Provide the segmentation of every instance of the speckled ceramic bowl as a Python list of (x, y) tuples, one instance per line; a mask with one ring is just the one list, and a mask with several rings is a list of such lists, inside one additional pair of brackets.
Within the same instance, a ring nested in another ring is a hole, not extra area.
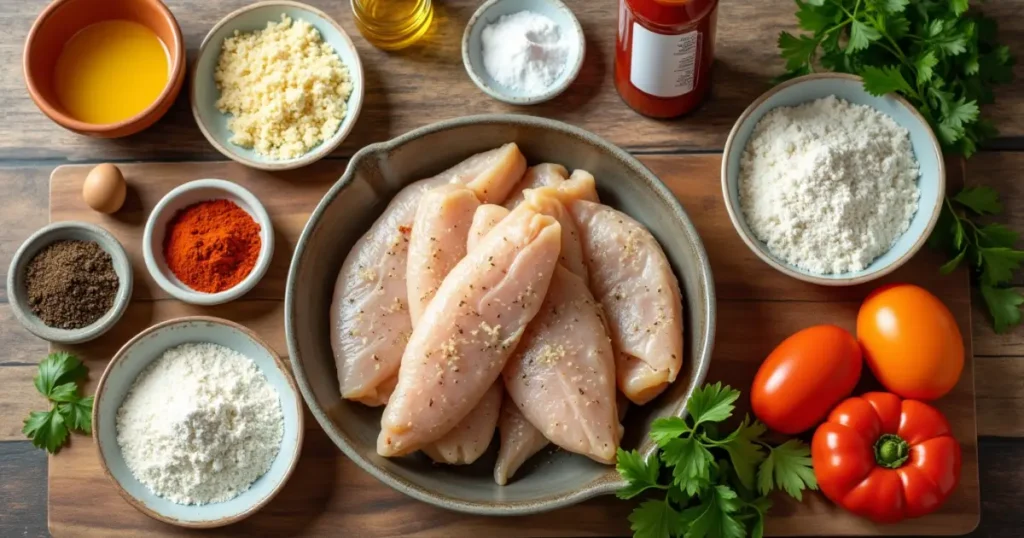
[[(133, 288), (133, 271), (128, 257), (122, 246), (113, 235), (96, 225), (82, 222), (68, 221), (50, 224), (39, 230), (27, 239), (14, 255), (7, 277), (7, 296), (14, 315), (24, 327), (37, 336), (49, 341), (65, 344), (77, 344), (95, 339), (110, 330), (122, 316), (130, 300)], [(32, 311), (29, 305), (25, 279), (27, 265), (40, 250), (53, 243), (62, 240), (94, 241), (110, 255), (114, 269), (119, 279), (119, 287), (112, 306), (107, 312), (92, 324), (78, 329), (63, 329), (47, 326)]]
[[(174, 319), (157, 324), (141, 332), (125, 344), (110, 361), (100, 380), (95, 396), (93, 412), (93, 435), (103, 470), (123, 498), (146, 515), (167, 523), (185, 527), (204, 528), (218, 527), (242, 520), (256, 512), (276, 495), (288, 480), (298, 461), (304, 433), (302, 403), (297, 389), (284, 363), (271, 347), (246, 327), (224, 319), (202, 316), (193, 316)], [(154, 494), (134, 476), (127, 466), (117, 441), (116, 418), (117, 412), (138, 375), (167, 349), (184, 343), (207, 342), (225, 346), (251, 359), (279, 394), (284, 422), (284, 430), (281, 447), (269, 470), (252, 484), (250, 488), (231, 500), (199, 506), (178, 504)]]
[[(879, 278), (901, 267), (925, 244), (939, 216), (945, 189), (945, 170), (941, 147), (927, 122), (912, 105), (898, 95), (873, 96), (864, 91), (861, 77), (838, 73), (820, 73), (797, 78), (778, 85), (761, 96), (748, 107), (736, 122), (725, 144), (721, 173), (723, 194), (730, 219), (741, 238), (755, 254), (773, 268), (793, 278), (820, 285), (835, 286), (855, 285)], [(775, 255), (750, 229), (740, 205), (739, 176), (740, 160), (755, 126), (766, 113), (780, 106), (793, 106), (833, 95), (852, 103), (871, 107), (891, 117), (895, 122), (909, 131), (911, 144), (920, 167), (918, 208), (907, 229), (889, 249), (861, 271), (841, 274), (816, 275)]]
[(493, 475), (496, 447), (474, 464), (462, 467), (438, 466), (421, 455), (392, 459), (380, 458), (375, 451), (382, 411), (341, 400), (330, 340), (329, 309), (336, 277), (347, 253), (397, 191), (413, 181), (438, 173), (475, 153), (515, 141), (532, 164), (548, 161), (591, 171), (595, 175), (602, 200), (644, 223), (661, 243), (681, 283), (684, 299), (686, 353), (681, 373), (670, 389), (645, 407), (632, 409), (625, 419), (626, 435), (622, 445), (649, 453), (654, 448), (647, 436), (651, 422), (658, 417), (683, 414), (690, 394), (704, 379), (711, 356), (715, 322), (714, 286), (705, 250), (690, 220), (672, 193), (646, 168), (626, 152), (586, 131), (560, 122), (530, 116), (496, 115), (458, 118), (419, 129), (387, 142), (367, 146), (353, 157), (344, 175), (328, 192), (310, 218), (295, 250), (286, 287), (285, 323), (292, 368), (307, 404), (328, 435), (351, 460), (386, 484), (417, 499), (451, 510), (488, 515), (511, 515), (535, 513), (573, 504), (594, 496), (611, 493), (624, 485), (614, 468), (562, 451), (545, 452), (531, 459), (505, 487), (494, 484)]
[[(471, 79), (483, 92), (497, 100), (514, 105), (534, 105), (551, 100), (566, 90), (578, 76), (583, 64), (586, 48), (583, 30), (571, 9), (559, 0), (488, 0), (476, 11), (467, 24), (462, 41), (462, 55), (464, 66)], [(494, 23), (502, 16), (516, 13), (521, 11), (529, 11), (546, 16), (557, 24), (566, 39), (573, 43), (573, 48), (567, 59), (565, 68), (550, 88), (540, 94), (533, 94), (503, 86), (490, 76), (484, 66), (482, 32), (487, 26)]]

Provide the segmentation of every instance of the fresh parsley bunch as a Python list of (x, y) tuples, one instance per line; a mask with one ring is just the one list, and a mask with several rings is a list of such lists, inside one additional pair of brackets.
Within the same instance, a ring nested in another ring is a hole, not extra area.
[(30, 438), (36, 447), (44, 448), (52, 454), (57, 452), (67, 439), (69, 430), (78, 430), (91, 435), (93, 397), (80, 397), (77, 381), (86, 375), (86, 368), (78, 359), (66, 352), (59, 352), (51, 354), (40, 363), (38, 372), (34, 379), (34, 384), (38, 391), (52, 403), (49, 411), (33, 411), (24, 422), (23, 433)]
[[(778, 43), (788, 71), (781, 80), (813, 72), (819, 66), (827, 70), (857, 74), (863, 78), (865, 90), (874, 95), (897, 92), (911, 102), (928, 121), (946, 151), (971, 157), (979, 143), (998, 134), (992, 123), (980, 116), (979, 106), (994, 102), (993, 85), (1011, 81), (1014, 59), (1007, 47), (996, 42), (997, 22), (969, 9), (969, 0), (796, 0), (799, 26), (810, 34), (781, 33)], [(969, 216), (994, 215), (1002, 211), (996, 192), (990, 188), (968, 188), (945, 201), (940, 220), (930, 241), (932, 246), (948, 253), (950, 261), (941, 268), (947, 273), (965, 261), (971, 265), (997, 333), (1021, 322), (1020, 304), (1024, 304), (1024, 296), (1007, 286), (1024, 257), (1024, 252), (1015, 249), (1017, 234), (998, 224), (976, 225)]]
[(659, 447), (645, 459), (636, 451), (618, 450), (617, 470), (630, 484), (616, 493), (620, 499), (631, 499), (648, 490), (663, 491), (663, 497), (642, 502), (629, 517), (635, 538), (724, 538), (763, 537), (764, 515), (772, 505), (767, 495), (778, 488), (801, 501), (803, 489), (817, 489), (808, 447), (797, 439), (773, 447), (760, 439), (767, 427), (746, 417), (732, 433), (725, 435), (718, 434), (718, 424), (730, 418), (740, 392), (716, 382), (695, 391), (687, 405), (688, 416), (684, 419), (675, 416), (654, 421), (650, 435)]

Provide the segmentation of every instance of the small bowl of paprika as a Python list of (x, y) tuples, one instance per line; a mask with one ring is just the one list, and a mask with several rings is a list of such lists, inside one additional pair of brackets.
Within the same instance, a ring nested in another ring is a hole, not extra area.
[(237, 299), (254, 288), (269, 268), (273, 253), (274, 235), (270, 218), (262, 204), (251, 192), (232, 182), (216, 179), (200, 179), (182, 185), (172, 190), (159, 201), (148, 218), (144, 233), (143, 246), (145, 263), (151, 276), (162, 289), (173, 297), (187, 303), (201, 305), (217, 305)]

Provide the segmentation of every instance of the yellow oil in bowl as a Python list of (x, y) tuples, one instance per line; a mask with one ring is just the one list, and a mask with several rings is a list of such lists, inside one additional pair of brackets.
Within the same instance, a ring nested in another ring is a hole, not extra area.
[(352, 7), (356, 24), (362, 34), (372, 45), (385, 50), (397, 50), (410, 46), (426, 34), (433, 19), (433, 9), (432, 0), (351, 0)]
[(56, 63), (54, 75), (54, 89), (60, 103), (71, 117), (89, 124), (110, 124), (126, 120), (142, 112), (155, 102), (167, 85), (169, 78), (169, 55), (163, 43), (154, 32), (142, 24), (125, 20), (109, 20), (90, 25), (75, 34), (64, 46)]

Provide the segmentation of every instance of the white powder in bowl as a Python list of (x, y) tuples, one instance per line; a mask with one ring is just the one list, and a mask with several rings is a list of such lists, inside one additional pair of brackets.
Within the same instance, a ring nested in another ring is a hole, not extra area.
[(918, 187), (919, 169), (907, 131), (888, 116), (874, 109), (830, 96), (794, 107), (781, 107), (768, 112), (757, 124), (742, 155), (739, 173), (739, 195), (742, 212), (751, 231), (772, 253), (789, 263), (814, 274), (834, 274), (860, 271), (889, 249), (907, 229), (917, 209), (920, 192)]
[(538, 95), (551, 88), (565, 69), (573, 43), (549, 17), (530, 11), (522, 11), (502, 16), (493, 23), (486, 26), (481, 34), (484, 66), (488, 74), (499, 84), (509, 89), (532, 95)]
[(283, 436), (283, 415), (278, 393), (251, 359), (227, 347), (208, 343), (188, 343), (169, 349), (137, 377), (117, 414), (117, 440), (127, 465), (135, 477), (155, 494), (177, 503), (201, 505), (229, 500), (248, 489), (254, 481), (268, 471), (278, 453)]

